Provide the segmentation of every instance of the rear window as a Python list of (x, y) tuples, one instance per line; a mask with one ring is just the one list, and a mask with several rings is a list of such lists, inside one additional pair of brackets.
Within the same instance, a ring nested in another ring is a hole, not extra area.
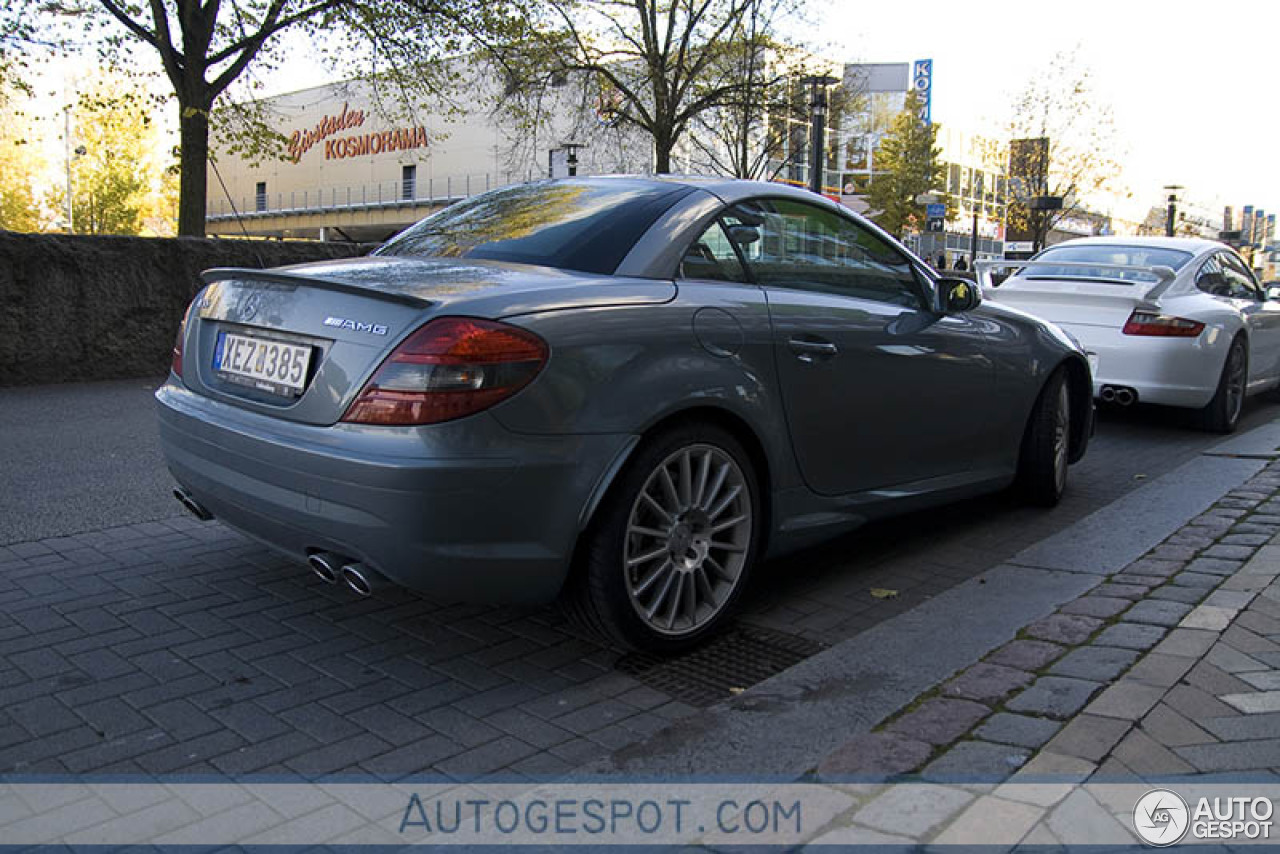
[[(1020, 277), (1032, 280), (1049, 278), (1093, 281), (1126, 284), (1137, 282), (1154, 283), (1160, 281), (1157, 276), (1149, 272), (1116, 268), (1165, 266), (1177, 271), (1193, 258), (1192, 253), (1164, 247), (1093, 244), (1073, 245), (1063, 244), (1045, 250), (1033, 260), (1037, 263), (1020, 273)], [(1091, 265), (1086, 267), (1060, 266), (1038, 263), (1044, 261), (1070, 262)]]
[(380, 255), (466, 258), (518, 262), (600, 274), (612, 274), (632, 247), (657, 219), (692, 188), (640, 180), (587, 180), (543, 181), (503, 188), (456, 203), (407, 229), (374, 253)]

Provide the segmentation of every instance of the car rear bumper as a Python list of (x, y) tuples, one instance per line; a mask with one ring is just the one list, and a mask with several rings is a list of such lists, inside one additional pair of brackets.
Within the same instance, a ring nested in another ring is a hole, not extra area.
[(628, 435), (532, 436), (511, 433), (485, 413), (447, 424), (410, 428), (382, 428), (343, 424), (327, 427), (293, 423), (253, 413), (194, 394), (172, 379), (156, 392), (161, 447), (173, 477), (219, 520), (302, 561), (313, 551), (331, 551), (363, 562), (396, 583), (443, 599), (500, 603), (538, 603), (554, 598), (563, 583), (587, 507), (634, 440)]
[(1179, 407), (1200, 408), (1208, 404), (1216, 390), (1226, 355), (1226, 337), (1210, 329), (1196, 338), (1167, 338), (1124, 335), (1120, 329), (1070, 323), (1058, 325), (1073, 335), (1087, 352), (1098, 357), (1093, 379), (1095, 397), (1100, 396), (1103, 386), (1120, 386), (1135, 389), (1140, 402)]

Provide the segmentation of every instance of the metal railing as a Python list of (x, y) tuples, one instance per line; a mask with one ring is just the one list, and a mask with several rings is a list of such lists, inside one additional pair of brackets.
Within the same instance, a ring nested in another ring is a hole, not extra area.
[(226, 196), (209, 198), (206, 219), (211, 222), (271, 217), (285, 215), (313, 214), (342, 211), (361, 211), (449, 204), (476, 194), (508, 185), (527, 182), (537, 177), (531, 174), (520, 175), (508, 172), (471, 174), (412, 180), (394, 179), (376, 183), (339, 187), (304, 189), (262, 194), (255, 193), (230, 201)]

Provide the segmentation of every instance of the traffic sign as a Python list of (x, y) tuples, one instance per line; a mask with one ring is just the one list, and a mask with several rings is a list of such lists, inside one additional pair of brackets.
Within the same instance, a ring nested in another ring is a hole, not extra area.
[(926, 207), (926, 216), (929, 218), (945, 218), (946, 214), (946, 205), (943, 203), (929, 203)]

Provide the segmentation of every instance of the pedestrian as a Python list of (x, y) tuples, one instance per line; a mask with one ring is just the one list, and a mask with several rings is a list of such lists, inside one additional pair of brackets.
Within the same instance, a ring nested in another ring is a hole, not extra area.
[(954, 269), (958, 271), (967, 271), (968, 265), (964, 257), (965, 256), (961, 256), (955, 261)]
[(946, 269), (946, 256), (945, 252), (940, 252), (937, 257), (936, 262), (936, 269), (940, 271)]

